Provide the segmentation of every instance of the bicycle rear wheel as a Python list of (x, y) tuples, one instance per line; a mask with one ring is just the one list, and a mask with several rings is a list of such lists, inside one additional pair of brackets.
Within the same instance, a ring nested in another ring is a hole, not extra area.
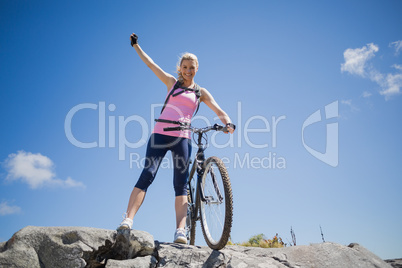
[(217, 157), (209, 157), (205, 163), (205, 168), (201, 183), (201, 192), (204, 194), (205, 200), (200, 200), (200, 207), (201, 225), (204, 237), (209, 247), (217, 250), (222, 249), (227, 243), (231, 232), (233, 213), (233, 198), (230, 181), (227, 170), (222, 161)]
[(194, 217), (193, 208), (194, 210), (193, 200), (190, 194), (190, 191), (188, 191), (188, 205), (186, 223), (187, 236), (188, 244), (190, 245), (194, 245), (195, 241), (196, 221)]
[(187, 215), (186, 222), (186, 231), (187, 241), (189, 245), (194, 245), (195, 243), (196, 223), (198, 211), (195, 211), (196, 208), (198, 208), (199, 201), (197, 200), (196, 199), (198, 195), (196, 195), (196, 181), (197, 180), (193, 179), (197, 166), (196, 161), (192, 166), (189, 177), (189, 181), (187, 185), (188, 201)]

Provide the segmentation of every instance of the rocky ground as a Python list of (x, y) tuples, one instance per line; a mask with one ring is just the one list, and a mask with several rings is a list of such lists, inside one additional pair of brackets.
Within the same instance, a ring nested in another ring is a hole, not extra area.
[(204, 247), (155, 242), (151, 234), (141, 231), (133, 230), (118, 235), (116, 231), (82, 227), (38, 227), (28, 226), (13, 235), (9, 241), (0, 243), (0, 267), (28, 267), (32, 268), (83, 267), (104, 267), (108, 268), (117, 267), (121, 268), (130, 267), (239, 267), (342, 267), (401, 267), (401, 260), (390, 260), (384, 261), (360, 245), (353, 243), (348, 246), (331, 243), (314, 244), (307, 246), (298, 246), (275, 249), (252, 248), (236, 246), (228, 246), (219, 251)]
[(385, 260), (385, 262), (389, 263), (392, 267), (397, 268), (402, 268), (402, 259), (393, 259), (389, 260)]

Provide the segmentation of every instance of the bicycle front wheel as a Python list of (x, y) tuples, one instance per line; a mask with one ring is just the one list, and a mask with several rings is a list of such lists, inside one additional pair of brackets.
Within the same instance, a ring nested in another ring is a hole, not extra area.
[(227, 170), (222, 161), (222, 160), (217, 157), (211, 157), (206, 160), (204, 173), (202, 177), (200, 193), (201, 193), (200, 207), (201, 225), (204, 237), (209, 247), (217, 250), (222, 249), (227, 243), (231, 232), (233, 213), (233, 198), (230, 181)]

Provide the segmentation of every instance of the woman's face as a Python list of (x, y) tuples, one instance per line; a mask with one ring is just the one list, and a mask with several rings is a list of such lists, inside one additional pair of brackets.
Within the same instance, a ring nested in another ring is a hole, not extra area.
[(184, 79), (190, 81), (193, 79), (198, 69), (196, 61), (192, 60), (183, 60), (180, 67), (180, 70)]

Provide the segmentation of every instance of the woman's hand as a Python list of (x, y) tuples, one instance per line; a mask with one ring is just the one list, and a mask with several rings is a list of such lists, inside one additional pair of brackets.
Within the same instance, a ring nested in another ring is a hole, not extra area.
[(234, 124), (230, 123), (228, 123), (227, 122), (226, 127), (228, 131), (228, 132), (224, 132), (227, 134), (229, 132), (231, 134), (233, 134), (235, 130), (235, 128), (236, 128)]
[(131, 46), (133, 46), (139, 42), (137, 42), (138, 40), (138, 36), (136, 34), (132, 33), (130, 37), (131, 42)]

